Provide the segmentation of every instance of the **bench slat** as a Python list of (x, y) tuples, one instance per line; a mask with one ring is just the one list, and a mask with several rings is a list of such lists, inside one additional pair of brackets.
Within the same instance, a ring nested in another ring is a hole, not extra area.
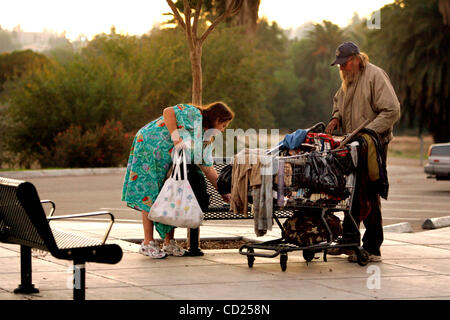
[(66, 249), (86, 247), (94, 246), (98, 246), (103, 243), (99, 240), (93, 239), (81, 236), (71, 233), (59, 230), (55, 228), (52, 228), (52, 232), (59, 250)]
[[(26, 208), (20, 203), (17, 192), (24, 192), (33, 187), (21, 181), (12, 179), (0, 178), (0, 232), (6, 240), (14, 243), (18, 243), (32, 247), (47, 250), (47, 245), (42, 237), (40, 232), (36, 229), (35, 224), (37, 220), (46, 221), (39, 217), (40, 214), (46, 216), (41, 206), (41, 208), (31, 205)], [(32, 211), (34, 215), (30, 216), (27, 214), (26, 210)], [(21, 185), (23, 187), (19, 189)]]
[[(208, 179), (205, 179), (207, 186), (207, 192), (210, 196), (210, 202), (208, 210), (204, 214), (204, 220), (223, 220), (246, 219), (252, 219), (254, 218), (249, 206), (248, 214), (246, 217), (242, 214), (236, 214), (230, 211), (230, 205), (224, 202), (221, 195), (217, 191), (209, 181)], [(230, 164), (230, 159), (214, 158), (214, 167), (219, 175), (221, 171), (229, 162)], [(288, 209), (280, 210), (276, 210), (274, 204), (274, 215), (279, 218), (288, 218), (292, 216), (293, 211)]]

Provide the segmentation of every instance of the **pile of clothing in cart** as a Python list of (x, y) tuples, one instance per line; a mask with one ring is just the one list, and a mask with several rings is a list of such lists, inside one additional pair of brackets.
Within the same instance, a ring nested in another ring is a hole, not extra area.
[[(303, 158), (286, 161), (282, 161), (284, 167), (279, 172), (278, 179), (283, 179), (284, 187), (289, 187), (294, 190), (299, 189), (304, 189), (304, 197), (308, 198), (313, 194), (323, 193), (341, 199), (347, 198), (350, 194), (346, 186), (347, 182), (345, 177), (355, 170), (355, 166), (351, 158), (351, 154), (346, 148), (345, 150), (331, 151), (324, 156), (320, 152), (316, 151), (312, 151), (306, 154)], [(289, 188), (284, 188), (286, 192)], [(289, 194), (284, 194), (284, 196), (289, 196)]]
[[(309, 198), (314, 194), (325, 194), (329, 196), (328, 198), (341, 200), (346, 198), (351, 194), (346, 187), (347, 184), (346, 177), (355, 170), (357, 153), (356, 148), (349, 148), (339, 149), (340, 140), (330, 135), (318, 132), (309, 132), (303, 129), (299, 129), (293, 133), (286, 136), (280, 144), (280, 155), (283, 156), (280, 160), (280, 165), (278, 173), (278, 179), (279, 192), (278, 205), (283, 206), (283, 197), (289, 197), (292, 195), (291, 190), (302, 190), (302, 194), (303, 198)], [(280, 192), (284, 190), (284, 195)]]
[[(318, 147), (314, 143), (324, 141), (322, 136), (317, 140), (315, 135), (320, 135), (326, 127), (322, 122), (312, 128), (306, 129), (300, 129), (286, 136), (275, 149), (277, 153), (273, 153), (260, 149), (244, 149), (234, 156), (232, 164), (224, 167), (219, 175), (218, 184), (219, 194), (231, 193), (231, 199), (230, 208), (232, 212), (242, 214), (247, 217), (249, 210), (248, 205), (252, 204), (251, 208), (254, 218), (255, 234), (261, 236), (271, 229), (273, 224), (272, 219), (274, 201), (278, 199), (278, 192), (279, 181), (283, 181), (283, 185), (287, 186), (307, 188), (310, 193), (325, 192), (342, 196), (345, 189), (345, 180), (341, 176), (345, 171), (343, 162), (345, 158), (337, 159), (334, 154), (329, 156), (324, 163), (319, 154), (312, 153), (304, 165), (298, 166), (283, 162), (281, 173), (279, 169), (280, 165), (275, 157), (280, 153), (286, 151), (297, 153), (309, 151)], [(335, 147), (334, 141), (330, 140), (331, 146)], [(301, 176), (302, 180), (296, 179), (295, 176)], [(322, 145), (321, 148), (328, 147)]]
[[(286, 198), (296, 198), (300, 190), (303, 201), (317, 194), (326, 194), (325, 198), (320, 200), (329, 201), (336, 203), (350, 196), (348, 177), (358, 179), (351, 173), (359, 173), (358, 161), (367, 163), (367, 159), (361, 159), (360, 145), (366, 145), (359, 136), (345, 148), (339, 148), (340, 139), (323, 133), (325, 127), (322, 123), (309, 129), (299, 129), (293, 133), (287, 135), (277, 146), (276, 154), (260, 149), (244, 149), (234, 156), (232, 164), (224, 167), (219, 175), (218, 184), (219, 194), (231, 193), (230, 211), (248, 216), (250, 203), (254, 219), (254, 228), (256, 236), (262, 236), (272, 229), (273, 222), (272, 217), (274, 204), (283, 207), (286, 203)], [(384, 164), (379, 163), (381, 156), (375, 156), (379, 164), (378, 188), (382, 194), (387, 193), (387, 177)], [(367, 157), (367, 150), (363, 157)]]

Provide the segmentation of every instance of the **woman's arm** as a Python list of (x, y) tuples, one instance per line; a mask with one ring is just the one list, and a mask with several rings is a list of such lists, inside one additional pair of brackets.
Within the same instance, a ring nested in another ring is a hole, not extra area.
[(175, 113), (173, 107), (168, 107), (163, 110), (163, 114), (164, 122), (168, 130), (175, 145), (182, 141), (177, 129), (177, 125)]
[[(218, 190), (217, 182), (218, 178), (218, 176), (217, 172), (213, 166), (203, 166), (199, 165), (200, 168), (205, 175), (206, 177), (211, 183), (216, 190)], [(228, 203), (230, 202), (231, 195), (229, 194), (224, 194), (226, 195), (222, 195), (223, 202), (224, 201)]]
[(206, 177), (211, 183), (216, 190), (218, 189), (217, 183), (218, 177), (218, 175), (214, 167), (212, 166), (205, 166), (199, 165), (200, 168), (205, 175)]

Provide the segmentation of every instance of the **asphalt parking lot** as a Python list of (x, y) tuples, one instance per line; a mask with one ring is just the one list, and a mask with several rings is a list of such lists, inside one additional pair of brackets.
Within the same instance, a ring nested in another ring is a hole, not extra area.
[[(425, 219), (450, 215), (450, 181), (437, 181), (433, 179), (427, 179), (422, 167), (415, 162), (398, 159), (388, 161), (388, 172), (390, 187), (388, 201), (382, 199), (383, 226), (406, 222), (411, 225), (413, 232), (423, 231), (422, 226)], [(127, 208), (121, 200), (121, 195), (124, 171), (117, 169), (115, 173), (70, 176), (36, 177), (25, 179), (35, 184), (41, 199), (50, 199), (56, 203), (56, 215), (104, 210), (112, 212), (118, 222), (135, 222), (140, 221), (141, 217), (137, 211)], [(206, 224), (252, 224), (252, 221), (239, 220), (237, 221), (207, 221)]]

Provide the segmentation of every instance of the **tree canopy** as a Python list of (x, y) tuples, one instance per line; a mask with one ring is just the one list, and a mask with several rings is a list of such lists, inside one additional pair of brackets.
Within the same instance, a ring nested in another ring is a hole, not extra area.
[[(287, 32), (274, 23), (259, 18), (256, 29), (249, 34), (247, 24), (219, 23), (203, 45), (203, 104), (223, 100), (237, 113), (231, 128), (277, 128), (283, 131), (291, 131), (329, 120), (333, 96), (341, 84), (338, 69), (329, 65), (334, 60), (336, 47), (344, 41), (355, 41), (370, 57), (371, 61), (387, 71), (401, 102), (402, 112), (401, 126), (409, 125), (431, 133), (436, 141), (449, 141), (448, 96), (449, 27), (439, 9), (438, 1), (399, 0), (381, 9), (381, 30), (368, 30), (365, 21), (355, 16), (351, 25), (343, 29), (328, 21), (312, 24), (302, 38), (287, 38)], [(188, 43), (181, 27), (169, 28), (155, 28), (143, 36), (118, 35), (113, 27), (109, 34), (99, 34), (80, 50), (62, 40), (55, 43), (55, 51), (38, 53), (28, 50), (0, 54), (0, 162), (20, 163), (25, 167), (36, 161), (42, 166), (68, 166), (119, 165), (124, 163), (127, 152), (121, 157), (111, 151), (110, 145), (116, 150), (128, 150), (131, 136), (141, 127), (159, 116), (165, 107), (185, 102), (192, 102), (192, 78)], [(205, 10), (199, 18), (198, 29), (203, 32), (220, 11), (220, 1), (204, 0)], [(98, 149), (92, 161), (87, 155)], [(196, 1), (188, 1), (193, 7)]]
[(396, 0), (393, 4), (387, 5), (381, 9), (382, 25), (381, 29), (369, 32), (367, 36), (367, 45), (375, 63), (386, 70), (390, 76), (401, 101), (403, 112), (403, 118), (411, 123), (418, 122), (421, 131), (427, 129), (432, 135), (436, 142), (445, 142), (450, 140), (449, 95), (449, 76), (450, 28), (439, 10), (438, 0), (425, 1), (417, 0)]

